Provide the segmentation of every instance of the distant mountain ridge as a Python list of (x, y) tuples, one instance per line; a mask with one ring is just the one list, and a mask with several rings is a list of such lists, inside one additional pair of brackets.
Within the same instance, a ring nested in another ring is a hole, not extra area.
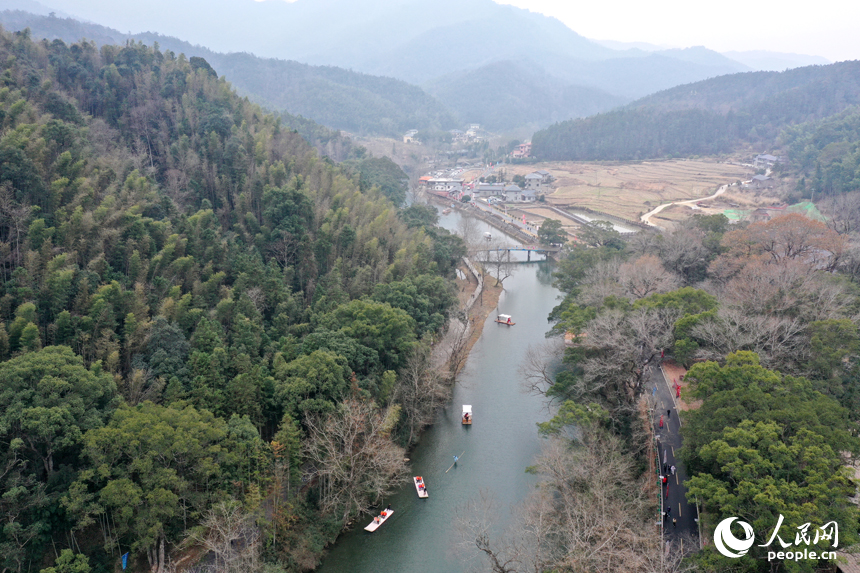
[(630, 101), (594, 88), (569, 85), (525, 62), (491, 62), (477, 69), (453, 73), (424, 85), (425, 89), (461, 117), (467, 117), (493, 131), (513, 130), (524, 123), (535, 129), (555, 122), (577, 117), (583, 117), (609, 110)]
[[(752, 50), (750, 51), (736, 51), (716, 52), (727, 58), (739, 63), (754, 71), (784, 71), (788, 69), (813, 65), (826, 65), (834, 62), (820, 56), (762, 50)], [(677, 50), (675, 49), (644, 42), (624, 42), (608, 40), (592, 40), (601, 45), (616, 50), (638, 50), (648, 53), (669, 53)]]
[(772, 145), (783, 129), (789, 126), (822, 119), (841, 112), (851, 106), (860, 104), (860, 60), (821, 66), (811, 66), (780, 72), (750, 72), (719, 77), (670, 89), (638, 100), (622, 108), (598, 116), (558, 123), (534, 134), (532, 151), (539, 158), (551, 160), (620, 160), (724, 153), (743, 142)]
[[(747, 69), (741, 64), (707, 50), (665, 51), (657, 56), (638, 50), (614, 50), (583, 37), (554, 18), (487, 0), (390, 0), (384, 3), (373, 0), (298, 0), (294, 2), (241, 0), (150, 0), (146, 3), (106, 3), (102, 0), (42, 0), (42, 4), (121, 29), (137, 32), (147, 30), (188, 40), (222, 52), (239, 51), (319, 65), (333, 65), (377, 75), (387, 75), (415, 83), (428, 82), (445, 75), (479, 68), (497, 61), (528, 61), (569, 84), (600, 89), (625, 98), (636, 98), (672, 86)], [(618, 76), (629, 72), (635, 76), (628, 83)]]
[(727, 57), (744, 64), (755, 70), (762, 71), (784, 71), (789, 69), (811, 65), (826, 65), (833, 62), (823, 57), (798, 54), (764, 51), (731, 51), (722, 53)]

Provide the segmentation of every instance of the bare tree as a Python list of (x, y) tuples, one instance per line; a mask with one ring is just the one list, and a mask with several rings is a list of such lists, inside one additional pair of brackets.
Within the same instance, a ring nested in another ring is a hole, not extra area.
[(559, 337), (554, 337), (537, 344), (528, 346), (524, 358), (518, 368), (523, 391), (530, 394), (545, 395), (548, 389), (555, 383), (555, 379), (564, 351), (564, 340)]
[(775, 264), (762, 256), (748, 262), (719, 292), (722, 304), (749, 314), (784, 315), (801, 316), (809, 321), (820, 320), (842, 316), (849, 303), (843, 286), (832, 281), (829, 275), (800, 260), (790, 258)]
[(283, 267), (287, 267), (296, 263), (298, 255), (300, 251), (300, 245), (298, 240), (295, 236), (285, 231), (281, 231), (281, 238), (270, 245), (269, 250), (276, 260)]
[(505, 242), (496, 240), (488, 242), (486, 249), (486, 259), (481, 263), (489, 270), (489, 274), (496, 279), (496, 285), (503, 285), (504, 281), (515, 273), (516, 263), (510, 260), (510, 253)]
[(576, 300), (582, 305), (600, 307), (607, 296), (623, 296), (624, 292), (619, 281), (619, 267), (621, 263), (617, 257), (607, 260), (601, 260), (587, 270), (580, 284), (581, 291)]
[(479, 220), (473, 217), (466, 215), (462, 215), (459, 220), (456, 231), (462, 238), (466, 244), (467, 250), (470, 254), (477, 252), (481, 247), (484, 241), (480, 233)]
[(663, 293), (676, 289), (681, 282), (675, 274), (666, 270), (659, 258), (653, 255), (643, 255), (634, 261), (621, 264), (619, 268), (619, 282), (627, 295), (632, 299), (640, 299), (656, 293)]
[(660, 235), (655, 242), (656, 251), (665, 268), (675, 273), (688, 285), (695, 283), (705, 278), (707, 270), (709, 252), (704, 243), (704, 232), (699, 229), (685, 226)]
[(247, 573), (257, 571), (260, 566), (260, 531), (254, 522), (253, 516), (245, 511), (237, 500), (221, 501), (207, 511), (201, 524), (202, 530), (196, 528), (191, 530), (186, 543), (194, 543), (206, 549), (212, 560), (204, 559), (197, 569), (207, 573)]
[(769, 368), (774, 368), (787, 373), (798, 373), (798, 363), (804, 362), (809, 356), (809, 341), (806, 333), (807, 325), (806, 321), (798, 317), (747, 313), (737, 309), (721, 307), (714, 318), (696, 325), (691, 331), (692, 336), (699, 342), (700, 347), (696, 354), (698, 358), (718, 360), (730, 353), (739, 350), (749, 350), (759, 354), (762, 364)]
[(319, 482), (321, 510), (327, 514), (341, 512), (341, 521), (345, 524), (351, 514), (365, 513), (384, 496), (388, 495), (404, 480), (407, 469), (404, 460), (405, 451), (393, 442), (390, 435), (391, 428), (387, 411), (378, 411), (371, 402), (351, 398), (341, 403), (337, 411), (324, 416), (311, 416), (306, 419), (308, 434), (304, 451), (305, 456), (312, 464)]
[(467, 317), (462, 311), (456, 319), (450, 319), (444, 343), (447, 349), (446, 356), (446, 362), (449, 382), (454, 381), (467, 359), (469, 354), (469, 340), (472, 333)]
[(579, 364), (582, 372), (573, 391), (581, 396), (600, 396), (612, 410), (632, 406), (641, 388), (646, 369), (659, 356), (661, 349), (669, 346), (673, 339), (673, 326), (680, 313), (675, 309), (660, 309), (638, 308), (626, 313), (615, 310), (605, 311), (589, 322), (586, 328), (586, 336), (574, 341), (575, 345), (582, 347), (586, 355)]
[(840, 194), (827, 199), (822, 202), (822, 209), (828, 214), (827, 226), (840, 234), (855, 234), (860, 232), (860, 191), (852, 191), (852, 192)]
[(516, 542), (501, 535), (493, 537), (493, 526), (498, 520), (498, 507), (496, 501), (487, 490), (481, 490), (477, 499), (470, 501), (457, 522), (457, 528), (464, 541), (461, 547), (467, 551), (476, 549), (483, 554), (493, 573), (518, 573), (522, 570), (521, 549)]
[[(493, 573), (540, 573), (547, 570), (576, 573), (590, 573), (596, 571), (624, 571), (636, 573), (678, 573), (690, 569), (681, 563), (684, 555), (680, 544), (667, 552), (653, 521), (653, 508), (649, 490), (635, 475), (635, 462), (619, 439), (604, 432), (587, 429), (576, 445), (564, 438), (554, 437), (546, 442), (534, 468), (540, 479), (538, 486), (522, 505), (517, 508), (518, 521), (508, 532), (498, 533), (492, 525), (497, 522), (495, 502), (486, 491), (469, 507), (459, 525), (466, 545), (478, 550)], [(694, 550), (698, 545), (686, 542), (686, 551)]]
[[(18, 204), (14, 198), (14, 192), (10, 183), (4, 182), (0, 187), (0, 243), (8, 245), (9, 251), (7, 258), (10, 266), (15, 267), (19, 266), (22, 260), (21, 253), (21, 245), (26, 232), (27, 221), (32, 207)], [(4, 270), (3, 278), (8, 278), (6, 271), (6, 261), (0, 261)]]
[(432, 422), (437, 408), (449, 394), (438, 371), (431, 366), (431, 350), (428, 345), (420, 344), (414, 347), (407, 360), (406, 365), (401, 371), (400, 382), (396, 388), (395, 399), (402, 407), (409, 425), (409, 435), (408, 444), (412, 444), (417, 437), (417, 432), (426, 425)]
[(148, 369), (133, 369), (126, 379), (122, 379), (118, 385), (121, 393), (130, 406), (134, 406), (148, 400), (158, 403), (161, 393), (165, 385), (165, 380), (161, 377), (155, 378)]

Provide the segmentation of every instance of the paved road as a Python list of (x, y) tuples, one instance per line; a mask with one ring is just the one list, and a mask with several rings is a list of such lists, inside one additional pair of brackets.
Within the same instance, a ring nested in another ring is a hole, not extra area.
[(537, 237), (537, 227), (532, 225), (523, 224), (521, 219), (518, 219), (490, 207), (479, 202), (475, 201), (473, 203), (477, 209), (498, 218), (507, 223), (514, 225), (529, 236)]
[[(677, 454), (682, 445), (682, 439), (680, 433), (680, 421), (675, 404), (675, 392), (671, 381), (667, 381), (660, 368), (656, 366), (649, 369), (649, 381), (655, 403), (654, 412), (654, 426), (658, 441), (661, 465), (665, 458), (667, 466), (676, 465), (676, 472), (673, 477), (669, 471), (667, 486), (662, 486), (662, 495), (665, 509), (671, 508), (671, 516), (663, 522), (666, 539), (672, 540), (681, 536), (698, 538), (697, 512), (695, 505), (686, 501), (686, 489), (684, 482), (688, 477), (685, 466)], [(663, 428), (658, 427), (661, 415), (663, 419)], [(677, 524), (673, 527), (672, 518), (677, 519)]]

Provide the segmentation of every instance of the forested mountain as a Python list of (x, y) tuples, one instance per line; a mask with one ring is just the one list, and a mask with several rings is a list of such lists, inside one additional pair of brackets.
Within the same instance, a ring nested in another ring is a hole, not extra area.
[[(205, 62), (133, 43), (122, 46), (33, 42), (25, 33), (0, 32), (0, 304), (0, 558), (4, 572), (38, 571), (57, 561), (57, 571), (112, 571), (125, 551), (133, 569), (164, 573), (170, 555), (183, 541), (241, 552), (240, 570), (255, 570), (262, 559), (271, 563), (270, 572), (312, 568), (322, 548), (352, 515), (363, 510), (405, 473), (403, 450), (440, 396), (411, 393), (400, 369), (409, 361), (423, 374), (427, 340), (442, 327), (456, 300), (447, 279), (463, 250), (461, 240), (405, 216), (377, 189), (358, 180), (385, 170), (385, 165), (360, 166), (354, 177), (320, 156), (298, 134), (235, 93)], [(329, 440), (346, 426), (356, 430), (347, 452)], [(244, 533), (241, 549), (231, 544), (236, 530)], [(348, 477), (332, 469), (350, 467)]]
[(220, 53), (174, 38), (151, 33), (128, 35), (112, 29), (71, 19), (36, 15), (19, 11), (0, 12), (0, 23), (9, 30), (17, 31), (29, 27), (35, 37), (75, 42), (84, 38), (95, 41), (98, 45), (119, 44), (132, 39), (183, 54), (206, 59), (219, 75), (224, 75), (241, 94), (268, 108), (307, 118), (331, 128), (366, 134), (398, 135), (411, 128), (431, 130), (453, 128), (456, 124), (454, 117), (443, 105), (417, 87), (392, 78), (368, 75), (328, 66), (312, 66), (292, 61), (260, 58), (247, 53)]
[(820, 121), (812, 122), (788, 128), (780, 135), (780, 144), (787, 148), (790, 161), (788, 169), (798, 176), (797, 196), (807, 198), (823, 198), (850, 192), (860, 189), (860, 109), (856, 106)]
[(462, 118), (468, 118), (489, 130), (500, 131), (528, 125), (536, 128), (566, 119), (585, 116), (609, 110), (627, 101), (597, 89), (569, 85), (547, 74), (540, 69), (513, 62), (496, 62), (474, 70), (449, 75), (425, 85), (425, 89)]
[(646, 97), (612, 112), (583, 119), (560, 123), (535, 134), (533, 141), (533, 154), (544, 159), (634, 159), (678, 155), (715, 154), (729, 151), (742, 142), (772, 145), (784, 127), (830, 116), (860, 102), (860, 61), (850, 61), (823, 66), (813, 66), (781, 72), (760, 72), (729, 75), (675, 88)]

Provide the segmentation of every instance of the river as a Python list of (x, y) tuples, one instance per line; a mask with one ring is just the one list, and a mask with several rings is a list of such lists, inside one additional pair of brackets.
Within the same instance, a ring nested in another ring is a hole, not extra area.
[[(542, 398), (522, 393), (517, 370), (529, 345), (542, 342), (549, 327), (546, 317), (558, 301), (559, 292), (551, 286), (551, 262), (537, 262), (517, 265), (515, 274), (507, 279), (499, 303), (499, 312), (512, 315), (516, 325), (511, 327), (494, 323), (495, 315), (488, 316), (482, 335), (473, 348), (454, 389), (452, 402), (439, 412), (435, 424), (426, 430), (410, 458), (414, 475), (423, 475), (430, 498), (419, 500), (411, 481), (385, 502), (392, 505), (395, 514), (377, 531), (369, 534), (362, 529), (371, 519), (361, 515), (356, 527), (341, 535), (325, 558), (319, 570), (323, 573), (378, 573), (383, 570), (404, 573), (456, 573), (469, 570), (479, 557), (477, 550), (461, 548), (463, 540), (455, 523), (470, 501), (478, 499), (483, 489), (494, 498), (500, 509), (495, 525), (501, 530), (515, 521), (510, 509), (525, 498), (536, 479), (524, 471), (532, 462), (541, 445), (535, 424), (548, 418)], [(456, 212), (440, 217), (440, 225), (453, 231), (457, 229), (461, 215)], [(463, 403), (473, 406), (473, 426), (464, 426), (459, 422)], [(487, 231), (496, 236), (500, 233), (479, 220), (480, 233)], [(446, 474), (454, 456), (462, 454), (460, 461)]]

